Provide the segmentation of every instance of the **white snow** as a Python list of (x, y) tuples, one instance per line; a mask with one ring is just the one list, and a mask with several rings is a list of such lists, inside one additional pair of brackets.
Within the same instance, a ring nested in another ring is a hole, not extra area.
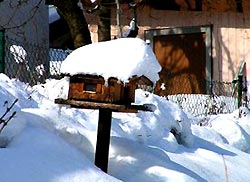
[(138, 38), (123, 38), (104, 42), (95, 43), (81, 47), (75, 50), (70, 54), (67, 57), (63, 62), (61, 68), (61, 73), (68, 73), (72, 75), (81, 73), (86, 74), (102, 75), (106, 80), (110, 77), (116, 77), (122, 81), (127, 82), (129, 78), (135, 75), (140, 76), (144, 75), (144, 76), (148, 77), (151, 81), (155, 82), (159, 79), (158, 72), (162, 69), (154, 54), (152, 50), (146, 43), (146, 42)]
[[(249, 173), (250, 169), (250, 113), (248, 109), (242, 108), (231, 113), (207, 116), (204, 121), (192, 121), (201, 119), (186, 113), (177, 105), (157, 95), (137, 89), (135, 104), (154, 104), (155, 108), (154, 112), (124, 113), (112, 113), (111, 142), (109, 156), (109, 165), (107, 175), (94, 165), (94, 161), (98, 119), (98, 110), (87, 110), (60, 106), (54, 103), (54, 99), (67, 94), (68, 83), (67, 78), (60, 80), (50, 79), (44, 84), (40, 84), (32, 87), (15, 79), (9, 79), (5, 74), (0, 74), (0, 118), (17, 97), (18, 101), (2, 120), (6, 120), (15, 110), (17, 114), (13, 117), (0, 135), (0, 182), (7, 182), (87, 182), (116, 182), (120, 181), (131, 182), (167, 182), (171, 181), (176, 182), (209, 181), (213, 182), (222, 181), (236, 182), (241, 181), (250, 181)], [(91, 58), (82, 60), (91, 62)], [(195, 123), (203, 123), (202, 127)]]
[(10, 49), (11, 54), (13, 55), (16, 62), (17, 63), (26, 63), (26, 59), (27, 53), (25, 49), (21, 46), (17, 45), (11, 45), (9, 49)]
[[(186, 114), (176, 105), (159, 96), (140, 90), (136, 90), (136, 104), (153, 103), (157, 109), (153, 112), (140, 112), (136, 114), (113, 113), (108, 174), (104, 173), (94, 165), (94, 158), (98, 116), (98, 111), (61, 107), (53, 103), (62, 90), (65, 80), (47, 80), (46, 84), (31, 87), (16, 80), (10, 80), (5, 74), (0, 74), (0, 90), (1, 117), (6, 108), (5, 100), (10, 105), (16, 97), (20, 100), (5, 118), (15, 111), (17, 112), (16, 117), (12, 119), (0, 135), (0, 144), (4, 148), (0, 148), (0, 172), (1, 170), (0, 181), (15, 182), (19, 181), (32, 182), (48, 181), (55, 182), (111, 181), (147, 181), (151, 182), (162, 181), (225, 181), (226, 177), (231, 181), (249, 181), (250, 159), (249, 151), (250, 145), (249, 137), (250, 131), (250, 113), (246, 113), (240, 118), (238, 117), (239, 111), (237, 110), (231, 114), (223, 114), (209, 117), (207, 126), (199, 126), (191, 123)], [(179, 134), (175, 136), (169, 130), (174, 129)]]
[(49, 23), (52, 23), (58, 20), (59, 18), (60, 20), (60, 16), (57, 12), (57, 10), (55, 6), (51, 5), (49, 5)]

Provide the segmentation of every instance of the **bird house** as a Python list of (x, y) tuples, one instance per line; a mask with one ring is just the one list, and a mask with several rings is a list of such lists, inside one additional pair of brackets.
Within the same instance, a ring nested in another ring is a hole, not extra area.
[(137, 77), (139, 76), (134, 76), (128, 80), (130, 82), (124, 83), (121, 81), (114, 77), (111, 77), (106, 80), (101, 76), (85, 74), (78, 74), (76, 75), (71, 75), (70, 78), (69, 88), (68, 99), (73, 100), (87, 101), (98, 102), (108, 103), (121, 104), (130, 104), (134, 102), (135, 96), (135, 89), (139, 87), (142, 88), (142, 86), (151, 87), (154, 85), (147, 77), (143, 76)]
[[(61, 66), (61, 72), (66, 75), (69, 75), (69, 81), (67, 100), (57, 100), (58, 103), (65, 103), (79, 107), (89, 108), (93, 109), (94, 108), (107, 107), (108, 102), (111, 109), (118, 111), (124, 110), (128, 111), (130, 106), (135, 102), (135, 91), (138, 87), (144, 89), (149, 87), (153, 88), (154, 85), (159, 78), (158, 72), (162, 69), (152, 50), (144, 41), (138, 38), (123, 38), (116, 40), (101, 42), (80, 47), (67, 56), (67, 57), (63, 62)], [(124, 105), (124, 109), (120, 107)], [(137, 108), (134, 110), (141, 110)]]
[(153, 87), (154, 84), (159, 78), (158, 72), (162, 69), (153, 53), (152, 49), (142, 40), (135, 38), (126, 38), (124, 39), (120, 39), (92, 44), (74, 50), (64, 61), (61, 68), (62, 73), (69, 75), (69, 80), (67, 79), (68, 94), (67, 99), (63, 98), (55, 99), (55, 103), (69, 105), (72, 107), (86, 109), (99, 109), (99, 117), (97, 133), (95, 164), (105, 172), (107, 172), (108, 166), (109, 147), (111, 126), (112, 116), (112, 112), (127, 112), (136, 113), (139, 111), (154, 111), (152, 105), (145, 104), (141, 105), (133, 104), (135, 100), (135, 92), (136, 88), (142, 88)]

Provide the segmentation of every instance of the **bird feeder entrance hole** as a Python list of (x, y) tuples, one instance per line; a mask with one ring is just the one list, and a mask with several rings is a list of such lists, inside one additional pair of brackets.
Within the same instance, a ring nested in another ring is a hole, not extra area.
[(83, 91), (94, 93), (98, 92), (97, 91), (97, 85), (95, 84), (90, 84), (92, 83), (88, 84), (85, 84), (84, 87)]
[(103, 77), (99, 76), (87, 75), (74, 75), (70, 77), (68, 99), (60, 99), (62, 98), (55, 99), (55, 103), (59, 104), (68, 105), (72, 107), (84, 109), (99, 109), (99, 114), (97, 136), (96, 148), (95, 155), (95, 165), (101, 169), (102, 171), (107, 172), (108, 166), (108, 161), (110, 140), (110, 136), (112, 117), (112, 112), (123, 112), (127, 113), (131, 112), (135, 113), (139, 111), (148, 111), (152, 112), (152, 108), (147, 106), (141, 105), (137, 105), (131, 104), (135, 98), (135, 90), (137, 87), (137, 85), (142, 85), (153, 86), (152, 82), (148, 78), (144, 76), (139, 77), (135, 76), (129, 79), (129, 82), (125, 84), (117, 79), (118, 78), (111, 77), (108, 79), (108, 83), (109, 84), (105, 85), (105, 81)]

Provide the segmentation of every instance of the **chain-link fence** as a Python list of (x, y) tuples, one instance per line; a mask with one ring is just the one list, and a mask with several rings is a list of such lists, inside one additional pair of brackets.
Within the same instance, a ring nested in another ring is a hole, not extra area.
[(212, 95), (198, 94), (179, 94), (177, 95), (171, 95), (165, 96), (168, 100), (177, 104), (185, 111), (193, 115), (194, 116), (204, 116), (213, 114), (230, 113), (237, 109), (237, 98), (233, 97), (225, 96)]
[[(197, 116), (214, 114), (225, 113), (230, 113), (239, 107), (237, 106), (238, 101), (236, 97), (233, 97), (232, 93), (234, 89), (235, 85), (230, 82), (224, 82), (200, 80), (199, 83), (205, 87), (204, 93), (182, 93), (182, 92), (174, 94), (170, 94), (162, 95), (168, 100), (177, 104), (185, 111), (193, 115)], [(181, 87), (185, 89), (183, 90), (189, 90), (184, 88), (190, 86), (188, 83), (186, 86), (185, 82), (175, 82), (175, 87)]]
[(4, 73), (8, 75), (11, 78), (16, 78), (24, 82), (28, 83), (32, 85), (39, 83), (43, 83), (47, 78), (60, 78), (60, 69), (62, 61), (64, 60), (71, 51), (66, 51), (58, 49), (49, 49), (45, 47), (35, 45), (28, 43), (21, 42), (5, 37), (4, 46)]
[[(178, 104), (183, 110), (197, 116), (202, 115), (224, 113), (230, 113), (239, 107), (239, 100), (237, 92), (238, 88), (237, 82), (226, 82), (199, 80), (191, 78), (186, 82), (173, 80), (174, 87), (166, 84), (165, 87), (169, 91), (162, 95), (162, 96), (171, 101)], [(69, 50), (49, 49), (30, 44), (21, 43), (5, 37), (5, 44), (4, 48), (5, 62), (4, 66), (5, 74), (12, 78), (16, 78), (32, 85), (39, 83), (43, 83), (47, 78), (61, 78), (60, 70), (62, 62), (71, 51)], [(186, 90), (191, 89), (196, 88), (200, 93), (193, 92), (187, 93), (180, 91), (181, 89)], [(174, 89), (179, 88), (179, 93), (171, 94)], [(241, 105), (245, 103), (249, 103), (248, 97), (245, 97), (245, 102), (241, 102)], [(200, 84), (193, 84), (196, 82)]]
[(11, 78), (17, 78), (22, 81), (25, 82), (32, 84), (36, 84), (38, 82), (43, 82), (49, 75), (49, 58), (48, 49), (28, 43), (23, 42), (19, 42), (15, 40), (5, 37), (4, 52), (4, 61), (5, 59), (4, 66), (4, 73), (8, 75)]
[(62, 62), (67, 56), (68, 55), (72, 52), (72, 50), (68, 50), (56, 49), (51, 48), (49, 51), (50, 61), (50, 77), (53, 78), (60, 78), (61, 76), (61, 75), (60, 71)]

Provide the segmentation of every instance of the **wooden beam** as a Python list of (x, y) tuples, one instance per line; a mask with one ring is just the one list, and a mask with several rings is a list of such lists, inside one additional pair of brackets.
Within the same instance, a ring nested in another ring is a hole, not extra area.
[(108, 103), (101, 103), (85, 101), (74, 100), (56, 99), (55, 98), (55, 103), (60, 104), (66, 105), (70, 105), (72, 107), (86, 109), (109, 109), (113, 111), (114, 112), (124, 112), (135, 113), (139, 111), (139, 110), (144, 111), (148, 111), (152, 112), (152, 109), (143, 105), (123, 105)]
[(112, 111), (109, 109), (101, 109), (103, 108), (99, 109), (99, 119), (98, 123), (97, 140), (96, 144), (95, 161), (95, 165), (101, 169), (103, 171), (107, 173), (108, 167), (109, 148), (110, 142), (110, 136), (112, 117)]

